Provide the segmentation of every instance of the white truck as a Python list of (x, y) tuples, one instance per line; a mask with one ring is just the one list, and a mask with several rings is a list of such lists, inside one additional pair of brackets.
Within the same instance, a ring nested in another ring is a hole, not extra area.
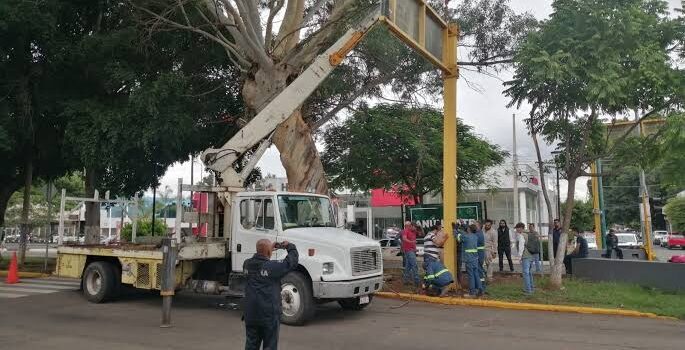
[[(175, 273), (176, 289), (189, 289), (199, 293), (242, 295), (245, 283), (242, 263), (256, 252), (256, 241), (265, 237), (273, 241), (288, 240), (296, 245), (300, 258), (297, 269), (284, 277), (282, 285), (282, 322), (289, 324), (302, 324), (313, 316), (316, 304), (336, 300), (343, 308), (361, 310), (370, 302), (374, 293), (382, 288), (382, 256), (379, 243), (361, 235), (335, 227), (335, 214), (329, 197), (307, 193), (269, 192), (244, 192), (244, 182), (262, 155), (271, 144), (271, 137), (277, 126), (292, 114), (381, 17), (379, 10), (371, 14), (358, 26), (349, 30), (247, 124), (221, 148), (204, 151), (203, 159), (207, 167), (215, 172), (219, 186), (192, 186), (179, 183), (177, 202), (177, 219), (173, 239), (178, 249)], [(81, 278), (84, 296), (93, 303), (116, 299), (122, 284), (144, 289), (160, 289), (163, 254), (159, 244), (138, 244), (63, 246), (58, 247), (57, 275)], [(184, 212), (181, 204), (183, 192), (206, 192), (209, 209), (205, 212)], [(198, 239), (191, 234), (182, 236), (182, 221), (206, 227), (207, 235)], [(238, 171), (234, 165), (243, 155), (256, 148), (247, 164)], [(283, 251), (275, 251), (273, 259), (282, 258)]]

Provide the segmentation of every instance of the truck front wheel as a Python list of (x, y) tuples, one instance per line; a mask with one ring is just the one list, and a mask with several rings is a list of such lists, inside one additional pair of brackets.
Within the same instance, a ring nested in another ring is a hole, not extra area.
[(299, 272), (290, 272), (281, 281), (282, 286), (281, 293), (282, 309), (281, 322), (290, 325), (302, 325), (308, 320), (312, 318), (315, 312), (315, 303), (312, 294), (311, 284), (305, 276)]
[(116, 296), (118, 290), (117, 281), (119, 280), (116, 275), (116, 270), (109, 262), (97, 261), (88, 265), (84, 272), (82, 279), (83, 292), (85, 296), (90, 302), (99, 303), (107, 301)]
[(362, 303), (360, 301), (360, 297), (351, 298), (343, 299), (338, 300), (339, 305), (345, 310), (351, 310), (358, 311), (362, 310), (369, 305), (372, 300), (373, 296), (371, 294), (367, 296), (369, 298), (367, 303)]

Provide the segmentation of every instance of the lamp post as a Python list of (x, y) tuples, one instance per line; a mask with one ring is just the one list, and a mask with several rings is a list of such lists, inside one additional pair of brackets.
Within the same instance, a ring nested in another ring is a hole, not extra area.
[(558, 151), (553, 151), (550, 153), (554, 155), (554, 159), (556, 172), (556, 178), (557, 210), (557, 219), (560, 219), (561, 215), (560, 214), (560, 183), (559, 168), (558, 155), (562, 152)]

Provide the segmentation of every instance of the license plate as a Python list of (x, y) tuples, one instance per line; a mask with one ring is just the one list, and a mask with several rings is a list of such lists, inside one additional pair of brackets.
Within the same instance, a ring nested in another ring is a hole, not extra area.
[(368, 304), (370, 302), (369, 297), (370, 296), (366, 295), (364, 296), (360, 296), (360, 300), (359, 303), (362, 304)]

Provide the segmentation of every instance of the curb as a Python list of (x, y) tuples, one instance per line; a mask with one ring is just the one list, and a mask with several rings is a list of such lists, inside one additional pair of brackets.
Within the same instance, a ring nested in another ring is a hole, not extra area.
[[(21, 270), (18, 274), (20, 278), (35, 278), (48, 277), (52, 275), (50, 274), (41, 273), (35, 272), (21, 272)], [(8, 273), (8, 271), (4, 270), (0, 272), (0, 277), (6, 277)]]
[(586, 314), (603, 315), (623, 316), (667, 320), (680, 320), (674, 317), (662, 316), (651, 313), (628, 310), (600, 308), (573, 306), (525, 303), (509, 302), (491, 300), (475, 299), (468, 299), (453, 297), (433, 297), (422, 295), (403, 293), (377, 292), (374, 295), (382, 298), (419, 301), (436, 304), (466, 306), (471, 306), (519, 310), (557, 312)]

